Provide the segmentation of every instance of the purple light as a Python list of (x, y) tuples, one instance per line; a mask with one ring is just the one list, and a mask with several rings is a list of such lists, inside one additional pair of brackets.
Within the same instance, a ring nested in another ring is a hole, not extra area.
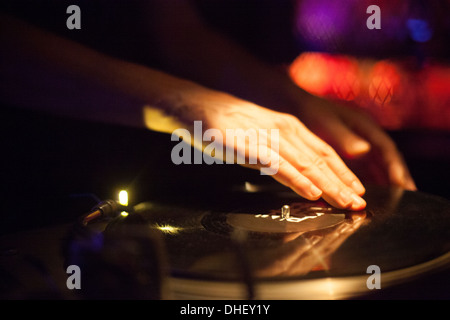
[(351, 26), (351, 20), (349, 6), (352, 1), (347, 1), (343, 2), (330, 0), (307, 0), (301, 2), (297, 9), (296, 16), (296, 29), (302, 37), (313, 45), (329, 47), (333, 47), (344, 37), (348, 34), (349, 29)]

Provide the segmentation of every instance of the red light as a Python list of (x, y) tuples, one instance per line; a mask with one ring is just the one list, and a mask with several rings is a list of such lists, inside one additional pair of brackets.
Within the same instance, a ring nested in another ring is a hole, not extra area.
[(379, 105), (384, 105), (389, 103), (393, 99), (394, 93), (398, 88), (400, 80), (399, 74), (396, 67), (392, 64), (384, 61), (380, 61), (375, 64), (372, 72), (370, 76), (369, 95), (374, 102)]
[(310, 93), (320, 96), (325, 96), (348, 101), (353, 100), (357, 97), (360, 91), (360, 83), (358, 71), (358, 65), (356, 61), (345, 56), (332, 55), (319, 53), (304, 53), (297, 58), (292, 64), (289, 71), (292, 79), (298, 85)]
[(391, 60), (360, 60), (342, 55), (336, 55), (308, 52), (300, 55), (291, 65), (289, 71), (292, 80), (300, 87), (312, 94), (326, 98), (344, 101), (366, 110), (376, 118), (379, 124), (386, 128), (395, 129), (410, 127), (423, 127), (445, 129), (450, 129), (450, 93), (448, 89), (450, 85), (450, 68), (444, 65), (428, 64), (420, 70), (415, 70), (408, 67), (408, 60), (404, 63)]

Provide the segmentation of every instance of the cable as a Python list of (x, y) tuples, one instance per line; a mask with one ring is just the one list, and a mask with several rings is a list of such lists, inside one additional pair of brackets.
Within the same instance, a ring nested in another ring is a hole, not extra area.
[(117, 201), (111, 200), (106, 200), (101, 202), (91, 209), (91, 211), (87, 214), (82, 217), (81, 220), (82, 225), (85, 226), (90, 222), (99, 218), (115, 217), (118, 213), (122, 207)]

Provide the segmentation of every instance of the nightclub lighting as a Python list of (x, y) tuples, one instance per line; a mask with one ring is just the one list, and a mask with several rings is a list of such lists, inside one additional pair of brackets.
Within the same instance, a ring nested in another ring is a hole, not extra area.
[(419, 19), (412, 19), (412, 18), (407, 20), (407, 25), (410, 32), (410, 35), (413, 40), (419, 42), (426, 42), (430, 40), (432, 36), (432, 31), (427, 21)]
[(429, 127), (445, 129), (450, 127), (450, 94), (448, 90), (450, 83), (450, 67), (430, 63), (418, 71), (409, 68), (407, 62), (386, 59), (382, 60), (364, 59), (343, 55), (313, 52), (306, 52), (299, 55), (292, 63), (289, 68), (290, 77), (298, 86), (315, 95), (329, 99), (345, 102), (366, 110), (374, 116), (382, 126), (391, 129), (398, 129), (408, 127)]
[[(294, 26), (297, 39), (303, 50), (291, 64), (288, 71), (292, 79), (298, 86), (315, 95), (361, 108), (373, 116), (386, 129), (419, 128), (450, 129), (450, 69), (444, 58), (438, 59), (433, 55), (435, 48), (441, 48), (442, 35), (440, 24), (444, 23), (440, 9), (444, 3), (431, 3), (424, 1), (407, 1), (393, 0), (389, 1), (349, 0), (340, 1), (324, 0), (302, 0), (296, 2)], [(381, 29), (370, 30), (365, 26), (369, 15), (365, 12), (369, 5), (377, 5), (381, 12)]]

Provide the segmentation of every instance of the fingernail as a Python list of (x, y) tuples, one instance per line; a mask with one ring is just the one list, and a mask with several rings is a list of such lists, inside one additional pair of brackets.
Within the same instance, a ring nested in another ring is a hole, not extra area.
[(351, 186), (354, 191), (359, 195), (361, 195), (365, 193), (365, 189), (363, 185), (358, 181), (356, 181), (356, 180), (352, 182)]
[(322, 191), (315, 186), (316, 185), (311, 185), (310, 191), (312, 196), (312, 197), (317, 198), (321, 196), (322, 195)]
[(410, 181), (407, 182), (407, 189), (413, 191), (417, 191), (417, 187), (414, 182), (410, 180)]
[(352, 196), (353, 200), (352, 209), (357, 210), (363, 209), (366, 205), (366, 201), (360, 197), (355, 194), (353, 195)]

